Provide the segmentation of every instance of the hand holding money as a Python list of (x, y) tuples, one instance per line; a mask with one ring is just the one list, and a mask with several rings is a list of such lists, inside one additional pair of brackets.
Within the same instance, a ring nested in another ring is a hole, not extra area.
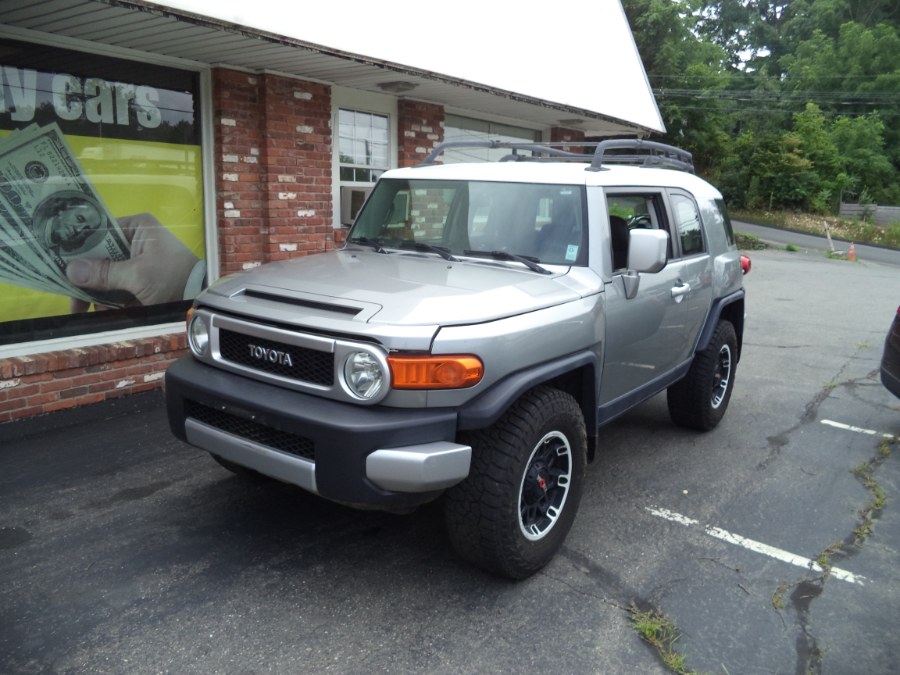
[(81, 258), (103, 258), (113, 261), (124, 261), (130, 257), (129, 244), (116, 221), (100, 198), (58, 126), (54, 123), (40, 128), (37, 124), (12, 132), (0, 141), (0, 281), (40, 291), (76, 297), (88, 305), (94, 302), (120, 305), (110, 295), (100, 296), (83, 291), (68, 280), (66, 270), (70, 263)]
[[(115, 261), (105, 258), (81, 258), (70, 261), (66, 269), (66, 276), (74, 285), (89, 291), (126, 291), (132, 294), (140, 304), (147, 305), (181, 300), (190, 275), (200, 260), (150, 213), (118, 218), (117, 224), (130, 244), (131, 256), (128, 260)], [(87, 309), (85, 301), (73, 297), (73, 310), (80, 311)]]

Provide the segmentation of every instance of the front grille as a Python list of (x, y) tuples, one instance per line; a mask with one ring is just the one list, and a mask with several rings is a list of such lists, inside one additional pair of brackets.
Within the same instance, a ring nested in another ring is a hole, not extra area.
[(223, 358), (231, 362), (263, 372), (283, 377), (324, 386), (332, 386), (334, 382), (333, 373), (333, 357), (331, 353), (320, 351), (256, 337), (250, 336), (223, 328), (219, 332), (219, 350)]
[(312, 440), (292, 433), (282, 431), (236, 415), (209, 407), (195, 401), (189, 400), (185, 404), (187, 416), (220, 430), (240, 437), (308, 460), (315, 461), (315, 446)]

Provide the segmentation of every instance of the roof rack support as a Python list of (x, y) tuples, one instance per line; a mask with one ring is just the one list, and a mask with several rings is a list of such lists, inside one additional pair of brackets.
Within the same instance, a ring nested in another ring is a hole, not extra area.
[[(664, 168), (672, 168), (694, 173), (693, 157), (691, 153), (674, 146), (652, 141), (637, 138), (635, 139), (610, 139), (597, 143), (590, 169), (595, 171), (603, 169), (603, 163), (612, 164), (638, 164), (646, 166), (656, 166)], [(616, 154), (607, 152), (614, 149), (635, 151)]]
[[(499, 140), (471, 141), (450, 141), (439, 144), (419, 166), (433, 165), (445, 151), (460, 148), (510, 149), (511, 153), (502, 157), (499, 161), (548, 161), (554, 159), (591, 162), (587, 170), (598, 171), (611, 164), (624, 164), (676, 169), (694, 173), (692, 153), (667, 144), (636, 138), (576, 142), (568, 141), (544, 143), (503, 141)], [(562, 149), (573, 148), (593, 149), (593, 154)], [(523, 150), (531, 152), (531, 156), (520, 154)], [(623, 152), (609, 152), (616, 149)]]

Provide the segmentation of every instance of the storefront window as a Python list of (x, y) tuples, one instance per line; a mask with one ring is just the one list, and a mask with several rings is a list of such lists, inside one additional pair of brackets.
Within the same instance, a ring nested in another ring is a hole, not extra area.
[(178, 320), (203, 283), (205, 274), (199, 75), (194, 72), (9, 40), (0, 40), (0, 345)]

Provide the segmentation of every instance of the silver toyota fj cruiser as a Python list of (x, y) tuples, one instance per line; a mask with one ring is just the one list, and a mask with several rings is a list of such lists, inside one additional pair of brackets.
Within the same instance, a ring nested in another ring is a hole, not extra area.
[(236, 473), (259, 472), (353, 507), (402, 510), (442, 497), (448, 533), (460, 555), (481, 567), (514, 578), (524, 578), (542, 568), (560, 548), (573, 522), (583, 489), (585, 466), (598, 447), (601, 426), (664, 389), (673, 422), (699, 431), (715, 428), (728, 406), (741, 349), (745, 311), (741, 261), (720, 192), (692, 173), (692, 156), (673, 147), (638, 140), (600, 142), (580, 153), (549, 144), (487, 142), (466, 144), (509, 151), (500, 161), (440, 164), (436, 159), (453, 143), (438, 147), (423, 165), (384, 172), (365, 203), (342, 250), (271, 264), (219, 280), (197, 298), (187, 323), (191, 354), (175, 363), (165, 377), (172, 432)]

